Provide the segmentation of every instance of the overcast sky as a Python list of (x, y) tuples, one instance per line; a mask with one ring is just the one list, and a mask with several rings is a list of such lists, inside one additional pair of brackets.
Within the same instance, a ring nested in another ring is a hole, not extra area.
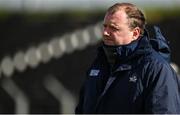
[(134, 3), (139, 6), (142, 7), (147, 7), (151, 6), (156, 7), (174, 7), (175, 5), (179, 5), (180, 7), (180, 0), (0, 0), (0, 9), (13, 10), (28, 10), (33, 11), (46, 10), (53, 10), (70, 9), (77, 9), (75, 8), (83, 9), (87, 9), (89, 10), (101, 8), (106, 8), (113, 4), (117, 2), (129, 2)]

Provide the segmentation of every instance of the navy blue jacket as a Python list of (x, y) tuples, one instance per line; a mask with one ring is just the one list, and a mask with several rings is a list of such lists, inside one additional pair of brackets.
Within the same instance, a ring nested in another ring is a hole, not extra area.
[(155, 38), (149, 40), (147, 32), (145, 32), (144, 36), (138, 40), (128, 45), (123, 46), (117, 49), (118, 54), (118, 60), (116, 64), (113, 69), (110, 69), (106, 56), (103, 49), (99, 48), (97, 57), (87, 73), (87, 79), (84, 84), (81, 90), (80, 95), (79, 102), (76, 108), (75, 112), (78, 113), (141, 113), (180, 113), (180, 86), (178, 82), (178, 78), (176, 74), (170, 65), (170, 50), (168, 44), (158, 28), (155, 26)]

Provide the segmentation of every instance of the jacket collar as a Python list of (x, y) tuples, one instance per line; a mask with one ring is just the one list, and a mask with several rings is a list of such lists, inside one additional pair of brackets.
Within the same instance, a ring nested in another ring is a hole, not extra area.
[(127, 45), (114, 46), (110, 46), (103, 44), (103, 48), (108, 61), (110, 65), (113, 65), (118, 62), (121, 62), (129, 56), (134, 52), (138, 44), (139, 40), (135, 40), (137, 41), (134, 41), (131, 43)]
[[(134, 41), (131, 43), (127, 45), (115, 46), (108, 46), (104, 44), (102, 46), (102, 51), (103, 51), (108, 62), (110, 62), (109, 64), (112, 69), (116, 71), (121, 71), (128, 70), (132, 68), (132, 64), (131, 62), (136, 60), (134, 58), (138, 56), (139, 58), (139, 56), (147, 54), (147, 53), (151, 51), (150, 50), (151, 46), (150, 46), (147, 34), (144, 34), (144, 36), (140, 37), (138, 40)], [(114, 60), (114, 62), (111, 61)]]

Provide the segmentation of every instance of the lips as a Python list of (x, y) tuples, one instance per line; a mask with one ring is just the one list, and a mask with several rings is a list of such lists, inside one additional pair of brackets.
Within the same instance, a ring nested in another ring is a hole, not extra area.
[(104, 44), (109, 45), (113, 45), (114, 43), (112, 39), (110, 38), (105, 37), (104, 39), (103, 37), (103, 40)]
[(112, 38), (108, 37), (104, 37), (104, 40), (107, 41), (113, 41)]

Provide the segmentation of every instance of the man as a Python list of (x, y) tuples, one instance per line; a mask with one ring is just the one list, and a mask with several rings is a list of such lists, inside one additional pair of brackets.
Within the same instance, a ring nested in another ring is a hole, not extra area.
[(87, 79), (84, 84), (81, 91), (78, 105), (76, 109), (76, 113), (144, 113), (180, 113), (180, 87), (178, 83), (178, 78), (176, 74), (170, 65), (170, 51), (167, 43), (157, 27), (156, 26), (154, 30), (155, 34), (154, 38), (150, 40), (147, 32), (145, 28), (145, 20), (144, 15), (135, 5), (128, 3), (117, 3), (108, 9), (104, 19), (103, 38), (103, 45), (99, 48), (97, 57), (93, 63), (91, 67), (87, 73)]

